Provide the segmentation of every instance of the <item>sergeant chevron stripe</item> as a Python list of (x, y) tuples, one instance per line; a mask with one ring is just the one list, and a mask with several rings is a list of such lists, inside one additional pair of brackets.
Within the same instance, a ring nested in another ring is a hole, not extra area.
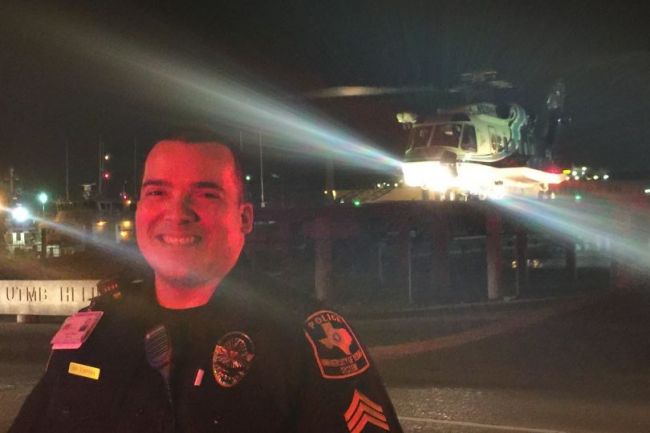
[(359, 391), (355, 389), (351, 403), (344, 415), (345, 420), (347, 424), (348, 430), (352, 433), (361, 433), (367, 424), (372, 424), (386, 431), (390, 431), (385, 415), (383, 413), (383, 408)]

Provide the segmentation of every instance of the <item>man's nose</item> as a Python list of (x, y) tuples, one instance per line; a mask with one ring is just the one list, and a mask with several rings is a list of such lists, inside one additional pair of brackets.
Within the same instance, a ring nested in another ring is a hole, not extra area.
[(184, 195), (182, 196), (178, 196), (170, 200), (169, 200), (166, 212), (166, 219), (175, 223), (181, 224), (186, 223), (194, 222), (198, 221), (198, 214), (194, 211), (190, 197)]

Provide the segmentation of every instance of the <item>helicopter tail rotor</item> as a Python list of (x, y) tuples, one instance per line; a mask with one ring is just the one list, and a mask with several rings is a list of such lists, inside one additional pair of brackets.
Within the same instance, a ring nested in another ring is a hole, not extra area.
[(542, 145), (541, 148), (545, 155), (539, 155), (549, 157), (561, 131), (563, 124), (567, 122), (567, 118), (563, 117), (566, 94), (566, 87), (563, 80), (560, 79), (553, 84), (547, 97), (545, 103), (544, 111), (541, 118), (540, 139)]

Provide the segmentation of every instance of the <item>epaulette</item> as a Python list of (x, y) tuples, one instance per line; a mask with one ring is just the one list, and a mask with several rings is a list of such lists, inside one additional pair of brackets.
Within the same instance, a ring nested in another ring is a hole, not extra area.
[(123, 298), (125, 293), (133, 290), (137, 286), (141, 285), (144, 281), (141, 279), (132, 280), (120, 278), (112, 278), (110, 279), (100, 280), (97, 284), (97, 289), (98, 295), (92, 298), (90, 303), (89, 310), (94, 310), (100, 303), (109, 302), (121, 301)]

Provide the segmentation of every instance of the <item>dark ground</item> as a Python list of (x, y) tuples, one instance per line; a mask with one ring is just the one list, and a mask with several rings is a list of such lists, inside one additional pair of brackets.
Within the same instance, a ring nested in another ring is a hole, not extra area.
[[(450, 307), (388, 314), (352, 315), (349, 319), (369, 345), (390, 392), (406, 432), (531, 432), (648, 433), (650, 426), (650, 295), (638, 291), (600, 292), (534, 302), (521, 301)], [(47, 357), (49, 336), (56, 330), (57, 324), (18, 325), (5, 320), (0, 325), (0, 432), (6, 429), (24, 397), (40, 375)], [(404, 342), (439, 342), (445, 340), (449, 346), (406, 355), (397, 350), (390, 357), (382, 350)], [(466, 337), (489, 327), (497, 330), (491, 336), (472, 340)], [(529, 320), (541, 314), (539, 321)]]

